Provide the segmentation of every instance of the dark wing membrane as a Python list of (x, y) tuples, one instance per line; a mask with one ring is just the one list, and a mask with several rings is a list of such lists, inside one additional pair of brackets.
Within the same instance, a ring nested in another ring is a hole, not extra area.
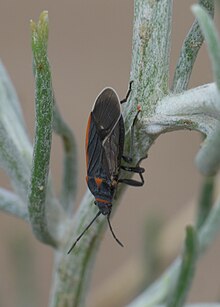
[(100, 94), (97, 98), (94, 105), (92, 112), (92, 115), (94, 120), (96, 124), (97, 129), (102, 140), (104, 140), (110, 133), (114, 127), (117, 123), (121, 115), (121, 109), (120, 102), (117, 95), (114, 90), (110, 88), (105, 88)]
[(108, 169), (110, 174), (112, 175), (116, 175), (118, 174), (121, 162), (121, 158), (123, 153), (124, 141), (124, 125), (123, 118), (122, 115), (114, 128), (108, 137), (104, 140), (103, 145), (104, 151), (103, 162), (102, 162), (105, 169)]
[[(95, 123), (91, 113), (91, 116), (89, 120), (87, 131), (86, 142), (86, 150), (87, 170), (87, 175), (91, 177), (100, 177), (101, 173), (103, 176), (102, 164), (104, 149), (102, 145), (102, 141), (101, 139)], [(109, 173), (108, 168), (106, 174), (108, 174)]]
[(119, 170), (120, 165), (121, 157), (123, 153), (124, 141), (124, 125), (122, 115), (112, 131), (107, 138), (103, 142), (101, 139), (95, 123), (91, 114), (89, 119), (87, 131), (86, 142), (86, 149), (87, 171), (87, 175), (90, 177), (104, 177), (109, 178), (113, 175), (117, 175)]

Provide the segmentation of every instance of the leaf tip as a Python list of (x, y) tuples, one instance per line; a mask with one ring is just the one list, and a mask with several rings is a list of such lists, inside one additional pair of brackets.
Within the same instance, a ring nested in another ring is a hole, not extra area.
[(30, 23), (31, 31), (34, 32), (36, 31), (36, 24), (31, 18)]
[(49, 11), (46, 10), (42, 11), (39, 18), (39, 22), (43, 24), (47, 24), (46, 23), (48, 24), (48, 12)]
[(192, 12), (195, 14), (200, 8), (201, 7), (197, 4), (193, 4), (191, 7)]

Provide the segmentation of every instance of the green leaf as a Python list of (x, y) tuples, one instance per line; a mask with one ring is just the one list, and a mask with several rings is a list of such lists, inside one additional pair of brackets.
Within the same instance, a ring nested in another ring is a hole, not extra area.
[(30, 172), (31, 163), (32, 147), (27, 135), (22, 114), (17, 96), (12, 84), (3, 65), (0, 62), (0, 167), (3, 168), (9, 177), (14, 188), (26, 205), (27, 201), (28, 183)]
[(214, 25), (214, 23), (205, 9), (198, 5), (192, 5), (192, 10), (198, 20), (200, 26), (206, 41), (210, 58), (211, 59), (213, 74), (214, 72), (214, 77), (218, 88), (220, 91), (220, 42), (217, 31)]
[(51, 72), (49, 62), (47, 56), (48, 24), (48, 15), (46, 11), (40, 14), (39, 22), (36, 24), (31, 20), (32, 38), (33, 61), (35, 80), (35, 94), (36, 116), (34, 147), (29, 198), (29, 214), (33, 230), (38, 239), (45, 243), (56, 247), (56, 241), (55, 239), (49, 230), (46, 208), (46, 198), (48, 190), (48, 178), (52, 137), (53, 114), (54, 100), (53, 94)]
[(197, 166), (202, 173), (207, 176), (211, 176), (215, 175), (218, 171), (220, 167), (220, 123), (217, 123), (215, 130), (212, 132), (210, 134), (204, 141), (202, 145), (202, 147), (196, 157), (196, 162)]
[(0, 210), (5, 211), (3, 212), (9, 213), (16, 216), (21, 218), (27, 221), (29, 220), (27, 208), (25, 203), (15, 194), (5, 189), (1, 188), (0, 189)]
[(215, 177), (207, 177), (205, 178), (201, 188), (200, 196), (198, 204), (198, 208), (197, 211), (198, 211), (197, 215), (196, 228), (199, 229), (201, 228), (209, 214), (212, 208), (214, 199), (214, 189)]
[[(172, 88), (172, 92), (179, 93), (187, 89), (188, 84), (193, 68), (194, 63), (196, 59), (197, 55), (204, 40), (204, 37), (200, 28), (199, 24), (197, 20), (195, 20), (192, 26), (183, 43), (182, 50), (181, 48), (179, 59), (175, 71)], [(214, 13), (214, 0), (200, 0), (199, 3), (202, 7), (206, 8), (209, 14), (213, 19)]]
[(197, 242), (197, 235), (195, 230), (190, 226), (189, 225), (186, 229), (186, 235), (184, 252), (183, 252), (181, 261), (181, 265), (178, 277), (174, 287), (175, 287), (173, 292), (169, 295), (170, 297), (169, 301), (167, 305), (169, 307), (181, 307), (183, 306), (190, 288), (191, 284), (194, 274), (195, 270), (195, 266), (198, 255)]
[[(9, 111), (12, 112), (17, 115), (17, 119), (19, 119), (20, 123), (23, 127), (24, 130), (25, 130), (25, 124), (21, 108), (19, 100), (17, 94), (8, 74), (2, 62), (0, 62), (0, 69), (1, 89), (1, 94), (3, 94), (2, 91), (2, 86), (3, 88), (3, 92), (5, 92), (5, 98), (8, 98), (1, 102), (4, 103), (5, 103), (4, 108), (5, 109), (8, 107), (14, 109)], [(24, 131), (22, 132), (25, 132), (25, 137), (27, 137), (26, 135), (26, 131)]]
[(63, 143), (64, 154), (63, 173), (61, 192), (60, 201), (63, 207), (68, 213), (72, 212), (73, 204), (76, 197), (77, 183), (77, 156), (75, 139), (73, 134), (71, 130), (65, 122), (62, 117), (55, 102), (54, 104), (54, 112), (53, 117), (54, 119), (53, 124), (53, 128), (56, 133), (61, 136)]
[[(211, 60), (214, 77), (217, 87), (219, 91), (219, 97), (218, 101), (220, 106), (220, 42), (217, 31), (212, 20), (209, 15), (205, 9), (198, 5), (193, 5), (192, 9), (199, 23), (207, 44), (208, 50), (209, 55)], [(208, 175), (214, 175), (218, 170), (220, 166), (220, 124), (217, 124), (216, 128), (210, 136), (205, 140), (202, 148), (196, 158), (196, 162), (198, 167), (203, 174)]]

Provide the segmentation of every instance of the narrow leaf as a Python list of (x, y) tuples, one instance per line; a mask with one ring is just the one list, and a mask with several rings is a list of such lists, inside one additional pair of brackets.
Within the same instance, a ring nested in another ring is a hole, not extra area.
[[(197, 20), (195, 20), (192, 26), (183, 43), (180, 53), (179, 59), (175, 70), (172, 88), (172, 92), (179, 93), (187, 89), (188, 84), (193, 68), (193, 66), (200, 48), (204, 40), (204, 37), (200, 28), (199, 24)], [(214, 0), (201, 0), (198, 1), (200, 5), (207, 9), (207, 11), (212, 19), (214, 15)]]
[(73, 133), (63, 119), (55, 102), (54, 107), (54, 112), (53, 117), (54, 119), (53, 124), (53, 128), (56, 133), (61, 136), (63, 143), (64, 154), (63, 173), (61, 192), (60, 201), (64, 209), (68, 212), (72, 212), (73, 203), (76, 197), (77, 181), (77, 160), (76, 145)]
[(0, 167), (3, 168), (6, 173), (9, 177), (13, 186), (13, 187), (25, 203), (27, 203), (28, 183), (30, 173), (32, 149), (25, 127), (19, 103), (16, 93), (12, 84), (3, 65), (0, 62)]
[(23, 201), (15, 194), (5, 189), (1, 188), (0, 189), (0, 210), (4, 211), (5, 212), (16, 216), (28, 221), (28, 213), (27, 208)]
[(187, 226), (186, 233), (185, 246), (181, 261), (181, 265), (178, 278), (176, 283), (175, 286), (173, 293), (170, 294), (170, 299), (167, 305), (169, 307), (182, 307), (185, 301), (194, 275), (195, 267), (196, 262), (198, 254), (197, 251), (197, 238), (196, 231), (191, 226)]
[(34, 146), (33, 160), (31, 178), (29, 197), (29, 214), (33, 230), (38, 239), (45, 243), (55, 246), (56, 244), (55, 240), (49, 231), (46, 213), (46, 201), (50, 156), (52, 137), (53, 109), (53, 95), (51, 73), (47, 55), (48, 25), (48, 15), (46, 11), (40, 15), (39, 22), (36, 24), (31, 20), (32, 36), (32, 46), (34, 66), (35, 82), (36, 91), (35, 95), (36, 115), (36, 120)]
[(217, 86), (220, 92), (220, 42), (216, 28), (215, 28), (213, 20), (210, 17), (208, 13), (205, 9), (198, 5), (194, 5), (192, 8), (193, 12), (198, 20), (200, 26), (206, 41), (207, 46), (212, 65), (214, 76)]
[(208, 50), (212, 65), (212, 69), (214, 74), (214, 77), (218, 88), (220, 91), (220, 42), (218, 34), (213, 21), (212, 20), (205, 9), (198, 5), (193, 5), (192, 10), (198, 20), (200, 26), (205, 37), (206, 42), (207, 44)]
[(198, 208), (197, 210), (198, 212), (196, 216), (197, 216), (196, 227), (197, 229), (201, 228), (209, 214), (212, 208), (214, 199), (214, 189), (215, 177), (211, 176), (213, 177), (210, 177), (204, 178), (204, 181), (201, 188), (200, 197), (198, 204)]
[(210, 245), (212, 243), (216, 236), (220, 231), (220, 197), (219, 197), (213, 206), (213, 207), (201, 228), (198, 233), (199, 241), (199, 248), (200, 252), (204, 252)]
[(218, 171), (220, 167), (220, 126), (219, 122), (216, 126), (215, 130), (205, 139), (202, 145), (202, 147), (196, 157), (196, 162), (197, 166), (202, 173), (207, 176), (211, 176), (216, 174)]
[[(218, 36), (217, 31), (212, 20), (205, 9), (198, 5), (193, 5), (192, 9), (198, 21), (204, 35), (207, 44), (209, 55), (211, 60), (214, 77), (219, 93), (218, 102), (220, 106), (220, 41)], [(218, 170), (220, 166), (220, 157), (219, 153), (220, 149), (220, 124), (218, 124), (212, 134), (206, 138), (202, 148), (198, 154), (196, 158), (196, 162), (198, 167), (203, 174), (208, 175), (214, 175)]]
[(21, 108), (19, 100), (16, 92), (13, 86), (9, 76), (2, 62), (0, 62), (0, 74), (1, 82), (4, 88), (5, 93), (8, 101), (10, 101), (10, 107), (14, 109), (13, 110), (19, 120), (21, 125), (25, 128), (25, 124)]
[[(198, 20), (200, 26), (205, 37), (211, 62), (215, 81), (220, 93), (220, 42), (217, 31), (212, 20), (209, 16), (205, 9), (198, 5), (193, 5), (192, 9)], [(220, 124), (218, 124), (215, 131), (205, 140), (202, 148), (198, 154), (196, 158), (196, 163), (201, 172), (206, 175), (214, 175), (219, 170), (220, 166), (220, 157), (219, 153), (220, 145)], [(220, 94), (219, 96), (219, 105), (220, 103)]]

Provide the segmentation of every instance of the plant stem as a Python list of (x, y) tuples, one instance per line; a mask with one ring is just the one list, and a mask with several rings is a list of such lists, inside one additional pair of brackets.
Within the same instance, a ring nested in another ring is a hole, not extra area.
[(55, 102), (54, 105), (53, 124), (53, 128), (56, 133), (61, 136), (63, 142), (64, 154), (64, 166), (60, 202), (64, 209), (67, 213), (71, 213), (73, 208), (73, 203), (76, 197), (77, 185), (77, 156), (75, 139), (71, 130), (68, 126), (63, 119)]
[(49, 230), (46, 207), (46, 203), (49, 202), (47, 192), (50, 155), (52, 136), (53, 108), (53, 93), (50, 68), (47, 56), (48, 24), (48, 17), (47, 12), (43, 12), (40, 16), (38, 25), (31, 21), (32, 35), (33, 62), (36, 86), (35, 100), (36, 106), (36, 121), (34, 145), (31, 179), (29, 195), (29, 215), (33, 230), (38, 239), (45, 243), (54, 246), (58, 245), (57, 244), (56, 240)]
[[(199, 24), (197, 20), (195, 20), (190, 30), (183, 43), (178, 62), (176, 66), (172, 87), (172, 92), (179, 93), (187, 89), (189, 81), (197, 55), (202, 44), (204, 40), (204, 37), (200, 28)], [(209, 14), (213, 19), (214, 13), (214, 0), (201, 0), (197, 2), (207, 10)]]
[[(198, 5), (193, 5), (193, 11), (197, 18), (205, 38), (207, 43), (209, 54), (211, 60), (215, 81), (219, 92), (219, 96), (217, 101), (220, 107), (220, 42), (217, 31), (212, 20), (204, 8), (203, 8)], [(220, 124), (218, 124), (212, 134), (205, 139), (202, 149), (198, 154), (196, 158), (196, 162), (198, 167), (203, 174), (208, 175), (213, 175), (219, 170), (220, 164), (220, 157), (219, 153), (220, 143)]]
[(24, 203), (17, 195), (5, 189), (1, 188), (0, 189), (0, 210), (5, 211), (3, 212), (9, 213), (18, 217), (19, 217), (24, 220), (29, 221), (29, 218), (27, 209)]
[(167, 307), (181, 307), (183, 306), (187, 296), (194, 275), (196, 262), (197, 260), (197, 235), (195, 230), (190, 226), (189, 225), (186, 229), (186, 233), (185, 246), (181, 261), (181, 265), (180, 267), (178, 279), (173, 291), (169, 297)]
[(197, 213), (198, 211), (196, 223), (196, 228), (199, 229), (201, 228), (209, 214), (212, 208), (214, 199), (214, 189), (215, 177), (211, 176), (212, 177), (208, 177), (204, 178), (204, 182), (203, 182), (201, 190), (199, 199)]
[(147, 0), (134, 0), (134, 18), (133, 33), (132, 56), (132, 61), (130, 79), (134, 81), (134, 85), (132, 91), (129, 102), (125, 106), (124, 118), (129, 118), (127, 127), (130, 127), (132, 122), (131, 118), (135, 116), (137, 105), (141, 105), (142, 109), (142, 114), (149, 116), (153, 112), (158, 100), (168, 92), (169, 57), (170, 53), (170, 39), (171, 31), (172, 9), (172, 0), (151, 1)]

